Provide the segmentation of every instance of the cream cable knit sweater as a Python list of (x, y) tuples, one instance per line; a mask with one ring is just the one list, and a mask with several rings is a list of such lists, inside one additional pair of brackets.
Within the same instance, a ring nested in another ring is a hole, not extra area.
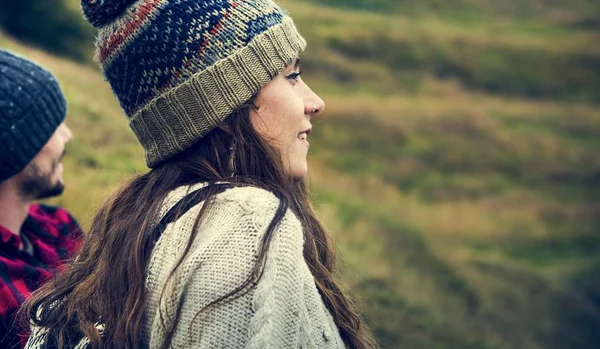
[[(194, 221), (202, 205), (195, 206), (175, 222), (169, 224), (154, 248), (149, 265), (147, 280), (148, 303), (142, 338), (149, 348), (159, 348), (170, 326), (175, 326), (172, 348), (345, 348), (338, 331), (318, 292), (313, 278), (303, 256), (303, 236), (300, 222), (291, 211), (287, 212), (273, 235), (267, 256), (264, 272), (257, 286), (243, 296), (227, 303), (219, 303), (216, 307), (197, 316), (198, 311), (215, 299), (228, 293), (243, 283), (249, 275), (256, 260), (261, 240), (280, 202), (273, 194), (258, 188), (243, 187), (230, 189), (216, 196), (214, 203), (201, 222), (189, 253), (169, 283), (161, 301), (161, 293), (169, 274), (181, 255), (192, 232)], [(202, 186), (180, 187), (169, 194), (161, 212), (161, 216), (188, 193)], [(177, 304), (181, 306), (180, 319), (175, 323), (174, 315)]]

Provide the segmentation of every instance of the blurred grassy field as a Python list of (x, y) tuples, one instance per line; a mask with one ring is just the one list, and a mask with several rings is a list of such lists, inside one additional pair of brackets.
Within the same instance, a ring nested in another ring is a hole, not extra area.
[[(290, 11), (310, 44), (303, 58), (305, 80), (328, 102), (325, 116), (315, 121), (310, 158), (310, 180), (319, 212), (336, 237), (348, 287), (356, 293), (363, 310), (383, 348), (600, 348), (600, 68), (600, 4), (591, 0), (563, 2), (513, 0), (501, 3), (481, 0), (439, 1), (327, 1), (334, 6), (288, 0), (279, 2)], [(65, 165), (68, 187), (64, 196), (53, 202), (69, 208), (86, 227), (95, 208), (120, 182), (145, 169), (140, 149), (107, 85), (94, 67), (78, 64), (23, 45), (2, 34), (0, 44), (36, 59), (56, 73), (70, 99), (68, 122), (75, 134)]]

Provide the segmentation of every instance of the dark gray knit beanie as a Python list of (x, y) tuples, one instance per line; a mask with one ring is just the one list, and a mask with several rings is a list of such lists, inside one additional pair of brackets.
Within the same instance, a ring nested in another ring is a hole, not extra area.
[(66, 117), (66, 101), (59, 85), (54, 76), (45, 69), (30, 61), (6, 50), (0, 48), (0, 181), (4, 181), (21, 171), (36, 156)]

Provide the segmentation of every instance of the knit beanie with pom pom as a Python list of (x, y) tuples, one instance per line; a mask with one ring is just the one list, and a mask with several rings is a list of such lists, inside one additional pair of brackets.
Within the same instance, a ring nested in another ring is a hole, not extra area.
[(105, 77), (129, 119), (129, 124), (144, 148), (147, 165), (152, 168), (188, 148), (217, 126), (229, 115), (255, 94), (296, 58), (306, 45), (290, 17), (272, 0), (82, 0), (82, 7), (87, 20), (99, 30), (96, 45), (96, 60), (100, 63)]

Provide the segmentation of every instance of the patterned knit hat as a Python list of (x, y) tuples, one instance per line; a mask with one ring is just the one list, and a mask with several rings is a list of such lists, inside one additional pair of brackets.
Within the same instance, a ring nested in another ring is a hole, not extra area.
[(4, 181), (18, 173), (37, 155), (66, 117), (66, 102), (60, 87), (53, 75), (48, 71), (28, 60), (6, 50), (0, 49), (0, 181)]
[(121, 105), (130, 120), (129, 124), (144, 148), (148, 166), (153, 167), (188, 148), (217, 126), (295, 59), (306, 46), (306, 42), (298, 32), (291, 18), (271, 0), (81, 0), (85, 16), (99, 31), (96, 47), (96, 58)]

